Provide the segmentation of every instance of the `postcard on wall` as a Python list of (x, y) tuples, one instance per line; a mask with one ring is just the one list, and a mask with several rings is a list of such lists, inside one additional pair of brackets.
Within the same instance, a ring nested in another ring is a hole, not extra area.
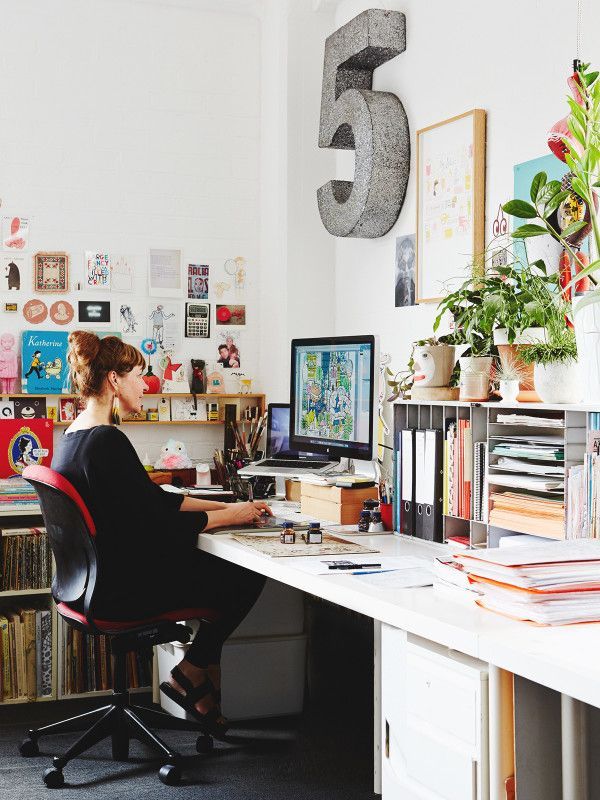
[(246, 325), (246, 309), (245, 305), (216, 305), (216, 325)]
[(183, 293), (181, 266), (181, 250), (151, 249), (149, 255), (149, 292), (150, 296), (169, 297), (181, 297)]
[(0, 478), (7, 478), (12, 475), (22, 473), (26, 466), (43, 464), (49, 466), (52, 460), (53, 448), (53, 421), (46, 419), (5, 419), (0, 421), (0, 440), (2, 447), (0, 454)]
[(225, 331), (220, 337), (217, 346), (217, 364), (224, 368), (232, 368), (237, 369), (241, 367), (240, 342), (240, 338), (237, 333), (230, 331)]
[(56, 325), (67, 325), (74, 319), (74, 309), (71, 303), (65, 300), (60, 300), (51, 305), (49, 312), (50, 318)]
[(172, 351), (180, 347), (183, 336), (182, 324), (183, 320), (181, 305), (173, 301), (159, 301), (149, 303), (147, 311), (148, 328), (147, 332), (150, 337), (156, 341), (159, 348), (164, 351)]
[(25, 330), (22, 335), (22, 392), (29, 394), (64, 394), (69, 392), (69, 373), (67, 361), (68, 333), (64, 331), (39, 331)]
[(187, 271), (188, 299), (208, 299), (209, 287), (209, 265), (188, 264)]
[(101, 251), (85, 251), (85, 272), (84, 285), (85, 289), (97, 289), (110, 290), (111, 286), (111, 261), (109, 253)]
[(29, 283), (26, 276), (28, 259), (23, 255), (11, 254), (0, 256), (0, 292), (8, 291), (13, 292), (29, 289)]
[(112, 312), (114, 320), (118, 316), (120, 331), (123, 337), (134, 338), (146, 338), (147, 318), (146, 303), (133, 300), (125, 299), (121, 302), (118, 302), (113, 305), (117, 308)]
[(111, 272), (111, 291), (126, 292), (130, 293), (134, 291), (135, 287), (134, 262), (134, 257), (121, 254), (112, 254), (110, 266)]
[(26, 302), (22, 309), (23, 316), (29, 324), (40, 324), (48, 317), (48, 309), (46, 305), (42, 300), (35, 298)]
[(2, 219), (2, 235), (3, 249), (11, 251), (22, 251), (28, 248), (30, 229), (30, 221), (28, 218), (15, 216), (4, 216)]
[(110, 323), (111, 319), (110, 310), (110, 301), (97, 301), (92, 300), (88, 301), (78, 301), (78, 322), (97, 324), (105, 324)]
[(404, 236), (396, 238), (395, 269), (395, 306), (400, 307), (411, 306), (415, 305), (415, 234)]
[(44, 252), (39, 252), (34, 255), (34, 292), (40, 292), (59, 293), (68, 291), (69, 287), (69, 258), (66, 253)]

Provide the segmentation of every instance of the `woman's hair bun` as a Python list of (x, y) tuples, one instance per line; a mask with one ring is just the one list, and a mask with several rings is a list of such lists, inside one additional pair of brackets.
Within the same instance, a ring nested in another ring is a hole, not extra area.
[(69, 348), (68, 360), (71, 369), (78, 372), (89, 367), (89, 366), (97, 357), (100, 349), (101, 341), (95, 333), (81, 330), (78, 330), (70, 333), (68, 338)]
[(104, 390), (106, 375), (114, 369), (120, 376), (130, 371), (136, 366), (145, 367), (145, 360), (141, 352), (131, 345), (123, 342), (118, 336), (108, 336), (101, 339), (93, 332), (78, 330), (71, 333), (68, 338), (69, 345), (67, 359), (70, 369), (73, 388), (83, 397), (100, 396)]

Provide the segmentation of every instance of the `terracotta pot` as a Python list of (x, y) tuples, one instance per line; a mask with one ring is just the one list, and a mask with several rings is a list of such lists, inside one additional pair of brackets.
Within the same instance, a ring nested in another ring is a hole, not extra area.
[(545, 341), (545, 330), (541, 328), (527, 328), (516, 338), (514, 343), (509, 344), (506, 329), (495, 329), (494, 334), (494, 344), (497, 346), (502, 366), (506, 368), (513, 364), (523, 369), (523, 378), (520, 382), (519, 387), (520, 391), (516, 399), (520, 402), (540, 402), (540, 398), (535, 389), (533, 364), (524, 364), (518, 354), (527, 347), (533, 344)]

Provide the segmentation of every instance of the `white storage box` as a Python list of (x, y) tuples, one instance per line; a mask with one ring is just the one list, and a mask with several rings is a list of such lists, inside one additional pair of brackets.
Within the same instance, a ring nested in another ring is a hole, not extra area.
[[(239, 638), (227, 641), (223, 649), (222, 660), (223, 714), (232, 720), (260, 718), (302, 713), (304, 697), (306, 649), (306, 634), (245, 639)], [(188, 646), (177, 643), (171, 643), (157, 646), (159, 678), (161, 682), (168, 679), (170, 671), (184, 656)], [(160, 701), (163, 709), (174, 716), (181, 717), (188, 716), (184, 710), (160, 692)]]
[(262, 637), (279, 635), (302, 634), (304, 630), (304, 593), (277, 581), (267, 579), (265, 586), (258, 600), (243, 621), (233, 633), (232, 638), (259, 636)]

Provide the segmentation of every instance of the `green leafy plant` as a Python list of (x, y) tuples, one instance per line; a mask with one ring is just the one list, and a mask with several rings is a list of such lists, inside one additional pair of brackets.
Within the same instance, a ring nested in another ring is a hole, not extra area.
[[(589, 71), (589, 64), (580, 64), (577, 69), (576, 76), (577, 87), (581, 101), (568, 97), (569, 113), (567, 121), (569, 131), (574, 139), (562, 138), (566, 149), (565, 159), (572, 176), (571, 184), (573, 192), (580, 196), (589, 210), (595, 256), (586, 267), (579, 259), (568, 239), (588, 224), (585, 220), (577, 220), (562, 231), (556, 229), (551, 220), (561, 203), (569, 196), (570, 192), (562, 189), (560, 181), (548, 181), (546, 173), (540, 172), (533, 179), (530, 190), (531, 203), (525, 200), (513, 199), (502, 206), (509, 215), (528, 221), (515, 230), (511, 236), (520, 239), (549, 234), (565, 248), (581, 268), (571, 285), (588, 274), (594, 282), (593, 274), (600, 269), (600, 227), (595, 208), (595, 188), (599, 187), (598, 172), (600, 161), (600, 84), (598, 71)], [(600, 300), (600, 287), (596, 287), (577, 307)]]
[(523, 362), (527, 364), (540, 364), (545, 365), (558, 362), (563, 363), (577, 361), (577, 348), (574, 333), (568, 329), (558, 334), (551, 336), (548, 341), (539, 343), (533, 344), (526, 348), (520, 353), (520, 357)]

